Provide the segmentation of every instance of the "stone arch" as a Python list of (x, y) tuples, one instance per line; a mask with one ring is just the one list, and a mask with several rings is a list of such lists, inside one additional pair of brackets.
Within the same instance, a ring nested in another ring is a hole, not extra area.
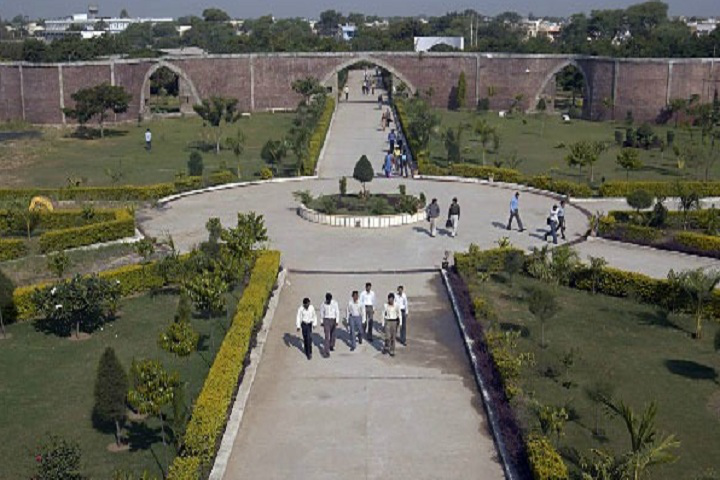
[(412, 95), (418, 90), (415, 86), (405, 75), (398, 71), (395, 67), (383, 60), (367, 55), (361, 55), (347, 60), (337, 65), (321, 80), (321, 84), (327, 86), (332, 85), (333, 77), (339, 73), (340, 71), (357, 63), (364, 61), (378, 66), (390, 72), (396, 77), (406, 84)]
[(579, 70), (582, 74), (585, 88), (585, 94), (583, 97), (583, 117), (589, 117), (590, 111), (590, 100), (592, 97), (591, 87), (586, 70), (574, 59), (566, 59), (553, 68), (551, 72), (545, 77), (539, 89), (533, 99), (533, 103), (530, 107), (529, 111), (535, 111), (537, 105), (540, 99), (547, 88), (550, 81), (554, 79), (556, 75), (568, 66), (573, 66)]
[[(145, 115), (148, 113), (147, 98), (146, 92), (150, 92), (150, 79), (155, 72), (163, 67), (167, 68), (178, 76), (181, 95), (184, 89), (188, 92), (187, 96), (190, 101), (190, 108), (201, 103), (200, 97), (194, 84), (185, 71), (178, 66), (164, 60), (153, 64), (149, 70), (145, 74), (141, 89), (140, 102), (140, 114)], [(184, 111), (181, 104), (181, 112)]]

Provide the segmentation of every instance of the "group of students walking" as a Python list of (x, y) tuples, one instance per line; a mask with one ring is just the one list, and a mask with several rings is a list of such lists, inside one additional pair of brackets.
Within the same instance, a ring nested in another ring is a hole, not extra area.
[[(453, 198), (450, 206), (448, 210), (448, 216), (445, 225), (448, 232), (451, 237), (456, 237), (460, 218), (460, 206), (457, 197)], [(440, 207), (436, 198), (433, 198), (425, 211), (427, 220), (430, 226), (430, 236), (435, 238), (437, 231), (437, 220), (440, 215)]]
[[(548, 228), (543, 237), (546, 242), (548, 237), (552, 236), (554, 245), (558, 243), (557, 236), (559, 231), (562, 239), (566, 239), (565, 200), (561, 200), (558, 205), (553, 205), (546, 221)], [(512, 222), (514, 218), (518, 225), (518, 229), (521, 233), (525, 230), (519, 212), (519, 204), (520, 192), (516, 192), (511, 199), (510, 206), (510, 214), (507, 226), (507, 230), (511, 230)]]
[(393, 173), (398, 176), (402, 176), (406, 178), (411, 175), (411, 169), (405, 145), (402, 138), (396, 134), (394, 128), (388, 135), (388, 139), (389, 148), (383, 162), (382, 170), (388, 179)]
[[(312, 357), (312, 329), (321, 322), (324, 332), (324, 341), (321, 353), (326, 359), (335, 350), (337, 330), (343, 319), (347, 327), (350, 338), (350, 351), (355, 351), (357, 344), (363, 343), (363, 337), (372, 344), (374, 337), (376, 296), (371, 283), (366, 283), (363, 292), (353, 291), (343, 313), (331, 293), (326, 293), (324, 302), (320, 307), (319, 316), (309, 298), (304, 298), (302, 304), (298, 309), (296, 319), (296, 328), (302, 335), (304, 353), (309, 361)], [(383, 354), (395, 355), (396, 336), (401, 344), (407, 345), (408, 300), (403, 286), (398, 286), (396, 293), (389, 293), (383, 307), (381, 318), (381, 326), (384, 333)]]

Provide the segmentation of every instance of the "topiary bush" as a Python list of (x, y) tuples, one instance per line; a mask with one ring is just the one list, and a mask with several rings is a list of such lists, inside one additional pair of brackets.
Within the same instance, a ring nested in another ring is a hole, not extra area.
[(202, 176), (204, 169), (204, 164), (202, 156), (198, 151), (192, 151), (189, 157), (187, 164), (188, 175), (198, 177)]
[(626, 200), (629, 206), (637, 211), (644, 210), (649, 208), (653, 205), (654, 198), (651, 193), (643, 189), (639, 189), (631, 192), (627, 195)]

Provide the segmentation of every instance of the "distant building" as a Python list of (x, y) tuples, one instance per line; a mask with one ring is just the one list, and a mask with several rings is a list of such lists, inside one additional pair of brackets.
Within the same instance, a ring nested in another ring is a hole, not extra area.
[(357, 31), (357, 27), (352, 24), (344, 24), (342, 25), (338, 25), (337, 35), (340, 40), (349, 41), (355, 38)]
[(560, 23), (547, 21), (542, 19), (525, 19), (521, 22), (521, 26), (524, 30), (527, 38), (546, 38), (551, 41), (554, 41), (558, 39), (562, 30), (562, 26)]
[(131, 24), (138, 23), (149, 23), (153, 24), (174, 22), (174, 18), (133, 18), (103, 17), (99, 16), (97, 7), (92, 6), (88, 8), (88, 13), (79, 14), (75, 14), (59, 19), (45, 20), (45, 29), (37, 33), (48, 40), (53, 40), (65, 37), (71, 35), (76, 35), (85, 38), (90, 38), (100, 36), (106, 34), (117, 34), (126, 30)]
[(698, 36), (705, 36), (709, 35), (717, 28), (720, 23), (719, 19), (711, 18), (700, 20), (686, 21), (687, 26), (691, 29), (692, 32)]
[(425, 52), (429, 51), (434, 47), (440, 45), (446, 45), (454, 48), (458, 50), (464, 50), (464, 37), (460, 36), (461, 37), (414, 37), (414, 50), (417, 52)]

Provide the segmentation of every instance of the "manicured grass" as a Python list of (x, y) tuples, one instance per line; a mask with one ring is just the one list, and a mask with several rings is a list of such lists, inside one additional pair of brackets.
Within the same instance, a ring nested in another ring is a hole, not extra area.
[[(84, 341), (74, 341), (39, 332), (30, 324), (11, 325), (7, 330), (13, 338), (0, 341), (0, 431), (4, 440), (0, 443), (0, 478), (31, 478), (36, 445), (50, 432), (79, 441), (82, 449), (84, 472), (92, 478), (110, 478), (115, 469), (138, 472), (148, 471), (161, 478), (160, 464), (165, 464), (165, 454), (172, 461), (174, 450), (171, 446), (163, 452), (158, 421), (153, 419), (130, 424), (131, 451), (117, 453), (108, 452), (105, 447), (114, 441), (112, 433), (103, 433), (93, 428), (91, 418), (96, 367), (101, 354), (108, 345), (114, 348), (127, 371), (133, 359), (159, 359), (169, 371), (177, 371), (186, 386), (186, 405), (190, 408), (202, 385), (229, 324), (229, 319), (192, 319), (193, 327), (201, 333), (201, 350), (184, 359), (178, 359), (156, 347), (157, 336), (171, 323), (179, 296), (172, 294), (160, 294), (155, 296), (145, 295), (123, 301), (118, 319)], [(228, 295), (229, 311), (234, 311), (235, 301)]]
[[(498, 130), (500, 141), (499, 153), (491, 152), (486, 157), (486, 163), (491, 166), (497, 158), (507, 160), (503, 166), (508, 167), (507, 159), (514, 154), (523, 162), (516, 168), (527, 174), (549, 174), (557, 178), (587, 182), (589, 178), (587, 167), (580, 173), (577, 168), (570, 168), (565, 161), (568, 148), (557, 148), (560, 144), (569, 145), (580, 140), (595, 140), (611, 144), (610, 148), (600, 158), (594, 168), (595, 183), (599, 183), (604, 176), (606, 180), (626, 180), (626, 172), (616, 165), (616, 158), (620, 148), (614, 142), (615, 129), (621, 130), (624, 137), (627, 126), (621, 122), (590, 122), (576, 119), (566, 125), (557, 115), (529, 115), (500, 118), (497, 113), (490, 112), (481, 114), (443, 110), (436, 110), (441, 119), (441, 128), (454, 127), (465, 121), (472, 126), (464, 132), (462, 155), (463, 161), (482, 164), (482, 151), (480, 142), (471, 141), (476, 137), (471, 129), (479, 118), (485, 119)], [(664, 155), (657, 149), (641, 150), (640, 158), (644, 164), (643, 169), (630, 173), (629, 180), (663, 180), (672, 181), (685, 178), (699, 178), (693, 170), (686, 169), (678, 170), (676, 158), (671, 149), (666, 149)], [(438, 134), (431, 139), (431, 160), (441, 166), (447, 165), (447, 153)], [(671, 121), (667, 126), (653, 126), (653, 130), (662, 140), (666, 140), (666, 132), (673, 126)], [(712, 179), (720, 179), (720, 162), (716, 162), (710, 173)], [(676, 143), (689, 134), (679, 128), (676, 134)], [(632, 128), (637, 131), (640, 125), (635, 123)]]
[[(58, 187), (66, 186), (68, 178), (87, 178), (87, 185), (94, 186), (114, 184), (106, 170), (120, 171), (124, 174), (117, 184), (131, 184), (138, 185), (172, 181), (177, 171), (187, 172), (187, 161), (192, 147), (202, 141), (211, 142), (214, 136), (210, 128), (203, 127), (203, 121), (197, 117), (188, 117), (118, 125), (112, 128), (105, 139), (84, 140), (71, 137), (74, 128), (58, 129), (44, 127), (41, 138), (0, 142), (0, 187), (17, 186)], [(249, 118), (243, 118), (237, 124), (225, 129), (224, 136), (233, 136), (239, 126), (246, 136), (245, 150), (241, 158), (241, 172), (243, 180), (258, 178), (260, 169), (266, 164), (260, 157), (262, 146), (270, 139), (281, 139), (290, 127), (294, 115), (285, 113), (258, 113)], [(211, 150), (203, 154), (206, 173), (215, 170), (223, 163), (235, 172), (237, 165), (236, 157), (228, 150), (224, 150), (218, 156)], [(152, 153), (145, 152), (144, 133), (148, 126), (153, 133)], [(285, 161), (289, 165), (294, 161), (289, 154)]]
[[(664, 314), (651, 306), (641, 305), (632, 301), (560, 288), (557, 293), (561, 311), (545, 323), (547, 348), (540, 348), (540, 325), (529, 312), (526, 298), (528, 288), (538, 285), (538, 281), (516, 275), (513, 286), (498, 276), (485, 283), (470, 281), (471, 292), (488, 300), (494, 308), (501, 328), (521, 330), (518, 351), (533, 353), (537, 364), (524, 368), (520, 384), (527, 397), (513, 404), (527, 429), (540, 429), (532, 404), (536, 400), (542, 405), (565, 406), (572, 412), (559, 446), (572, 470), (571, 449), (589, 456), (590, 448), (610, 448), (621, 454), (629, 450), (629, 437), (621, 421), (601, 413), (600, 426), (605, 435), (600, 438), (593, 436), (595, 405), (587, 398), (586, 389), (596, 380), (609, 380), (615, 388), (615, 398), (622, 399), (637, 411), (652, 400), (658, 401), (657, 424), (660, 430), (676, 434), (682, 445), (676, 452), (680, 457), (676, 463), (651, 469), (650, 479), (658, 480), (691, 480), (707, 469), (720, 467), (720, 389), (719, 385), (720, 355), (713, 348), (714, 327), (707, 325), (704, 339), (697, 341), (689, 336), (693, 328), (689, 319)], [(572, 349), (576, 349), (575, 364), (569, 369), (568, 378), (573, 384), (569, 389), (562, 385), (566, 380), (561, 358)], [(544, 374), (550, 368), (561, 374), (553, 380)]]
[[(66, 279), (76, 274), (87, 274), (119, 267), (127, 264), (138, 263), (141, 259), (140, 255), (135, 254), (132, 245), (124, 244), (118, 244), (95, 249), (67, 251), (67, 255), (70, 259), (70, 263), (64, 275)], [(31, 255), (12, 261), (0, 262), (0, 270), (12, 281), (15, 286), (19, 286), (54, 280), (54, 274), (47, 269), (47, 257), (43, 255)]]

